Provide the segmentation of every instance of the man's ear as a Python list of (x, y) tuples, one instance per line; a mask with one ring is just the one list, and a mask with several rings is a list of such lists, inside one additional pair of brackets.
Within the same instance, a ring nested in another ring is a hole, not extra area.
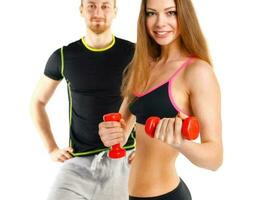
[(117, 15), (118, 10), (117, 7), (114, 8), (115, 18)]
[(79, 7), (80, 15), (83, 16), (83, 5), (82, 3)]

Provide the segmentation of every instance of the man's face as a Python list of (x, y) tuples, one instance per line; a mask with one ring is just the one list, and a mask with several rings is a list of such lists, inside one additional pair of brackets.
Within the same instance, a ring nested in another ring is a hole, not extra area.
[(87, 26), (90, 30), (97, 34), (103, 33), (111, 27), (112, 22), (116, 15), (116, 9), (114, 4), (114, 0), (83, 0), (82, 5), (81, 3), (80, 10), (81, 14), (84, 18)]

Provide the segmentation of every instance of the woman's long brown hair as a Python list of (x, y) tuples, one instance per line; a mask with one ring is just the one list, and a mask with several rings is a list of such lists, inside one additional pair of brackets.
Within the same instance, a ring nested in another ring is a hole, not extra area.
[[(125, 71), (121, 90), (124, 97), (128, 97), (130, 103), (134, 97), (134, 93), (142, 92), (147, 82), (150, 72), (150, 62), (154, 60), (160, 56), (161, 52), (161, 48), (149, 35), (146, 28), (146, 8), (147, 0), (142, 0), (140, 10), (138, 21), (137, 32), (137, 39), (135, 52), (132, 60), (128, 67)], [(191, 0), (175, 0), (177, 15), (178, 25), (180, 33), (178, 41), (180, 46), (180, 49), (188, 55), (192, 55), (207, 62), (211, 65), (211, 61), (208, 50), (206, 41), (201, 30), (194, 8), (192, 4)]]

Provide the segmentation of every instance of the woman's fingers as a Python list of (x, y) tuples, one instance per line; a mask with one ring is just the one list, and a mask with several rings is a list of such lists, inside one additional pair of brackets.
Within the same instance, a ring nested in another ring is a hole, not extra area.
[[(181, 134), (182, 120), (179, 116), (174, 117), (176, 118), (165, 118), (161, 119), (159, 123), (156, 128), (155, 133), (155, 138), (159, 139), (159, 140), (175, 147), (179, 147), (182, 142), (183, 139)], [(187, 117), (184, 115), (182, 115), (182, 117)]]

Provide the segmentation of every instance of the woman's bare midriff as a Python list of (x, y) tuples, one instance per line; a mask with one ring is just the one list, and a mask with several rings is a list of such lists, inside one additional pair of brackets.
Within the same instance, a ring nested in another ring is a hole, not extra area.
[(158, 196), (169, 192), (175, 189), (179, 183), (180, 180), (177, 174), (175, 166), (176, 157), (178, 156), (178, 151), (172, 147), (156, 139), (151, 138), (145, 133), (143, 125), (137, 123), (136, 130), (137, 133), (136, 138), (137, 142), (136, 151), (135, 157), (132, 163), (130, 172), (129, 181), (129, 194), (132, 196), (143, 197), (147, 197)]

